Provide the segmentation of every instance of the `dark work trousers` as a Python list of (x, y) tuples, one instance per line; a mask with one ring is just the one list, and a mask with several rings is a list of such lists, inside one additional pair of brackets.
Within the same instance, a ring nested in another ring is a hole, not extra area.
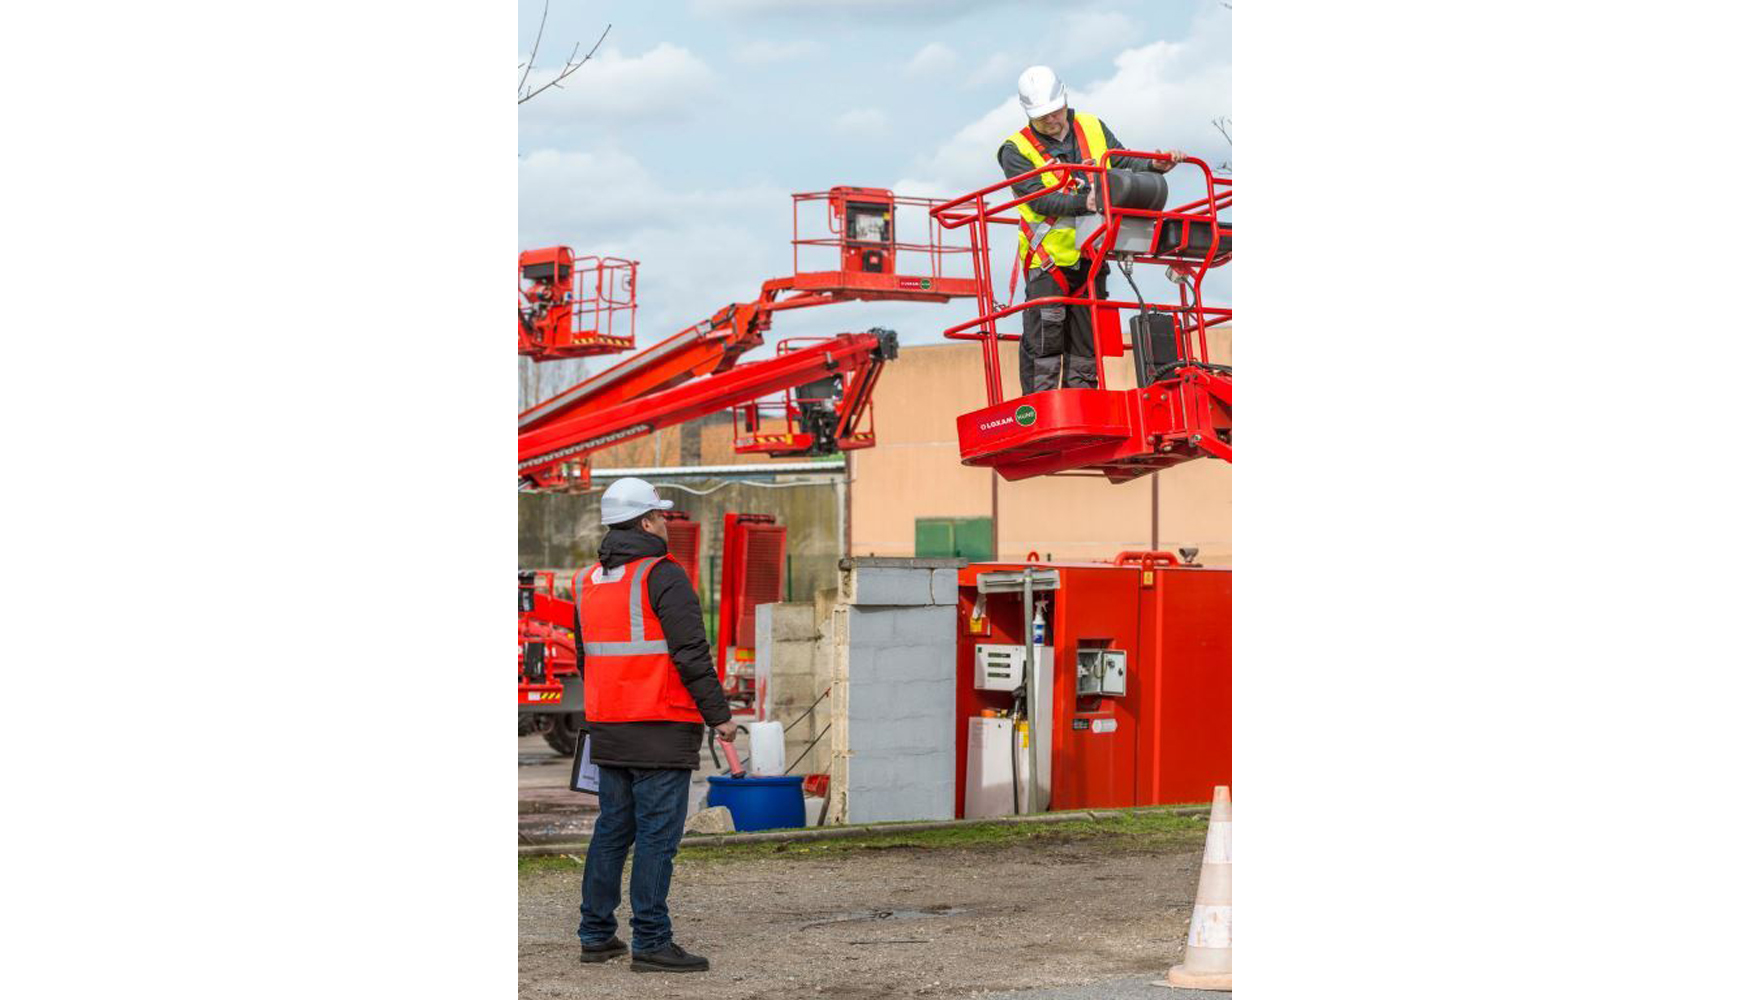
[[(1023, 332), (1020, 349), (1020, 387), (1023, 394), (1060, 388), (1097, 388), (1095, 342), (1092, 311), (1083, 307), (1067, 307), (1060, 302), (1024, 309), (1023, 314)], [(1025, 289), (1027, 300), (1064, 295), (1052, 273), (1030, 268)], [(1088, 261), (1084, 258), (1071, 268), (1058, 269), (1068, 283), (1071, 294), (1077, 294), (1087, 275)], [(1107, 266), (1102, 266), (1093, 283), (1096, 297), (1106, 299)]]
[(604, 942), (614, 935), (617, 927), (615, 913), (621, 898), (621, 878), (628, 849), (635, 847), (630, 882), (632, 951), (639, 953), (661, 949), (672, 940), (672, 927), (666, 902), (673, 870), (673, 862), (683, 830), (692, 771), (684, 769), (637, 769), (605, 765), (600, 766), (599, 814), (588, 848), (582, 886), (581, 920), (577, 934), (585, 945)]

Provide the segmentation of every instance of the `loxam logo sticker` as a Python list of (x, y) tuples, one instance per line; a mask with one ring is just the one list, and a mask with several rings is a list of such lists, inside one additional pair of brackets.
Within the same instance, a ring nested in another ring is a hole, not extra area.
[(1034, 407), (1030, 405), (1020, 405), (1012, 415), (980, 423), (977, 428), (982, 431), (987, 431), (1013, 424), (1021, 426), (1029, 426), (1036, 422), (1037, 413)]

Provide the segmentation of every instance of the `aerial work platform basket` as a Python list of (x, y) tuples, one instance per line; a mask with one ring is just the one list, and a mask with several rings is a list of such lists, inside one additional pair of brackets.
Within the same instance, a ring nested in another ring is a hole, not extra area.
[[(971, 253), (970, 246), (951, 246), (944, 242), (944, 230), (932, 213), (943, 200), (893, 194), (889, 189), (838, 186), (826, 191), (793, 194), (793, 276), (786, 280), (786, 287), (798, 293), (824, 294), (840, 300), (948, 302), (951, 298), (976, 296), (977, 286), (974, 278), (945, 276), (944, 269), (957, 256)], [(825, 232), (803, 222), (819, 202), (826, 203)]]
[(630, 350), (634, 345), (638, 262), (619, 258), (593, 256), (575, 257), (570, 247), (557, 246), (521, 252), (518, 264), (518, 354), (542, 361), (592, 356)]
[[(737, 454), (763, 454), (775, 457), (824, 455), (870, 447), (875, 444), (873, 391), (883, 369), (880, 363), (859, 362), (835, 367), (818, 379), (786, 388), (778, 398), (754, 400), (737, 407), (733, 447)], [(826, 337), (791, 337), (777, 343), (778, 357), (833, 340)], [(876, 362), (891, 360), (897, 355), (897, 338), (893, 335), (873, 357)]]
[[(1232, 462), (1232, 374), (1229, 366), (1211, 362), (1209, 328), (1232, 320), (1232, 309), (1204, 302), (1203, 283), (1210, 270), (1232, 261), (1231, 179), (1216, 176), (1202, 160), (1186, 157), (1177, 169), (1200, 171), (1201, 198), (1169, 209), (1159, 175), (1110, 167), (1110, 158), (1167, 160), (1167, 154), (1113, 149), (1097, 164), (1049, 164), (937, 206), (931, 214), (945, 229), (969, 229), (979, 315), (944, 332), (947, 337), (981, 344), (987, 405), (957, 418), (962, 464), (991, 467), (1009, 481), (1041, 475), (1099, 475), (1119, 483), (1204, 455)], [(996, 324), (1029, 308), (1057, 303), (1092, 310), (1096, 358), (1096, 388), (1061, 388), (1004, 399), (998, 342), (1020, 340), (1019, 332), (999, 331)], [(1017, 242), (992, 239), (991, 226), (1019, 226), (1015, 207), (1048, 194), (1085, 192), (1091, 185), (1102, 211), (1079, 244), (1090, 280), (1059, 295), (1015, 302), (1016, 277), (1026, 273)], [(1145, 300), (1132, 274), (1138, 264), (1161, 267), (1177, 288), (1176, 303)], [(1093, 276), (1114, 263), (1136, 298), (1098, 298)], [(1131, 351), (1137, 388), (1109, 387), (1103, 358), (1123, 355)], [(1013, 259), (1008, 304), (997, 303), (992, 253)], [(1038, 177), (1045, 187), (1023, 197), (1006, 197), (1012, 184)]]

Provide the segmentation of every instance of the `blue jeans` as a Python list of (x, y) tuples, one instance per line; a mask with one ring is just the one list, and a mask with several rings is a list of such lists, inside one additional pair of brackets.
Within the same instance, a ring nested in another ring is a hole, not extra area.
[(585, 945), (606, 942), (616, 931), (615, 911), (620, 902), (621, 877), (628, 849), (635, 847), (630, 883), (632, 951), (647, 952), (665, 947), (673, 937), (667, 903), (674, 858), (683, 831), (692, 772), (684, 769), (633, 769), (604, 765), (600, 767), (599, 815), (588, 849), (582, 887), (581, 920), (577, 934)]

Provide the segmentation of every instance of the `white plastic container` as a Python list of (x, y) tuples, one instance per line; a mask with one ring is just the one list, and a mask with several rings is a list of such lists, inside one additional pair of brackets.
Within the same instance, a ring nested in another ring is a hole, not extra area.
[(783, 726), (777, 721), (752, 722), (748, 725), (750, 753), (749, 773), (756, 776), (783, 776), (786, 767)]

